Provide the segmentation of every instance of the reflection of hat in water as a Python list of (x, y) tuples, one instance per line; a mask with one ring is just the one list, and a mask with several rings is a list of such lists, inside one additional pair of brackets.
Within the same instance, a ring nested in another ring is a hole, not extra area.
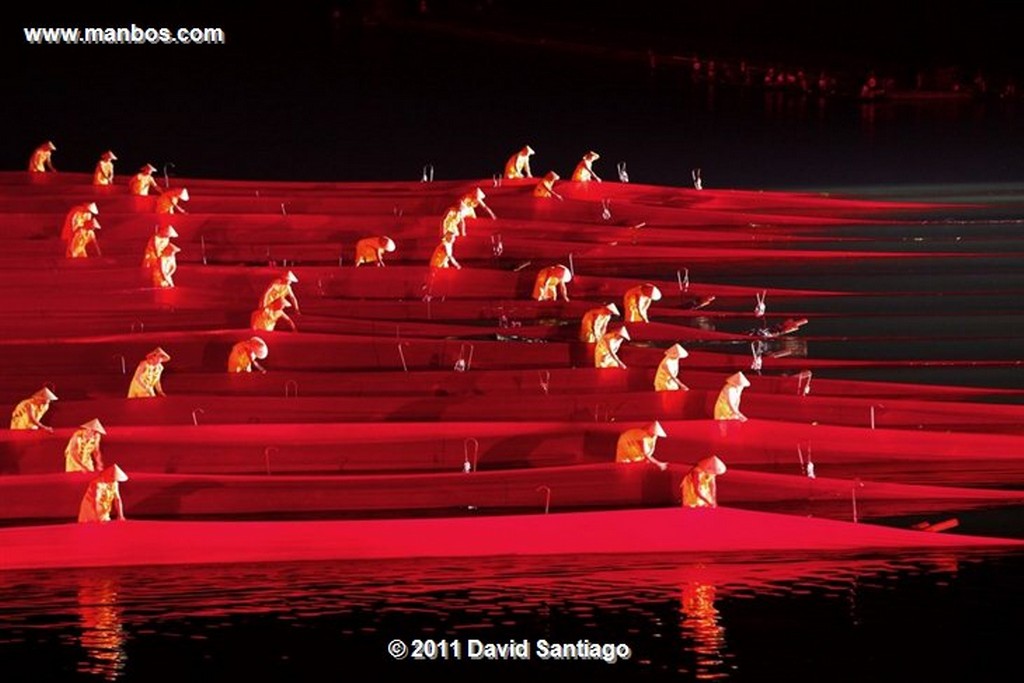
[(665, 356), (671, 358), (684, 358), (688, 357), (688, 353), (681, 345), (677, 343), (665, 350)]
[(613, 315), (620, 315), (620, 312), (618, 308), (615, 303), (609, 303), (604, 307)]
[(743, 388), (751, 386), (749, 381), (742, 372), (738, 372), (726, 378), (726, 383), (735, 386)]
[(649, 425), (648, 430), (651, 434), (660, 437), (667, 437), (667, 435), (659, 421), (655, 421)]
[(725, 463), (715, 455), (702, 459), (695, 464), (694, 469), (716, 475), (723, 475), (727, 470)]
[(262, 360), (266, 358), (269, 352), (268, 347), (264, 340), (262, 338), (254, 336), (249, 340), (258, 359)]
[(44, 387), (33, 394), (33, 398), (41, 399), (47, 401), (54, 401), (59, 399), (48, 387)]
[(158, 347), (153, 350), (147, 354), (147, 359), (154, 360), (158, 362), (165, 362), (170, 360), (171, 358), (162, 348)]
[(114, 464), (104, 469), (100, 474), (99, 478), (104, 481), (111, 482), (125, 482), (129, 480), (128, 476), (118, 465)]
[(88, 422), (81, 424), (80, 427), (86, 429), (91, 430), (103, 435), (106, 435), (106, 432), (103, 426), (98, 419), (94, 418)]

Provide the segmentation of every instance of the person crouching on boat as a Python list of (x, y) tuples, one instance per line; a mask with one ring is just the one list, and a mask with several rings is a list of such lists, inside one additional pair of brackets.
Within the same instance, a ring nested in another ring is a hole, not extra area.
[(536, 278), (532, 294), (532, 298), (537, 301), (557, 301), (560, 293), (563, 300), (569, 302), (566, 284), (572, 281), (573, 275), (569, 268), (563, 265), (556, 265), (541, 269)]
[(170, 356), (162, 348), (158, 347), (146, 356), (138, 365), (130, 385), (127, 397), (134, 398), (165, 397), (166, 395), (162, 388), (161, 379), (164, 368), (163, 363), (170, 361)]
[(650, 283), (646, 283), (631, 288), (624, 293), (625, 322), (649, 322), (649, 309), (653, 301), (659, 301), (662, 297), (662, 293), (658, 287)]
[(390, 253), (396, 251), (396, 245), (388, 236), (378, 236), (361, 239), (357, 242), (355, 252), (355, 267), (365, 264), (371, 264), (381, 267), (385, 266), (383, 257), (384, 253)]
[(533, 196), (540, 198), (555, 198), (561, 201), (565, 198), (554, 190), (554, 183), (561, 178), (555, 171), (549, 171), (540, 181), (535, 187), (533, 191)]
[(447, 232), (443, 235), (440, 242), (432, 253), (429, 264), (430, 269), (450, 268), (461, 269), (461, 265), (455, 258), (453, 252), (453, 247), (456, 237), (454, 233)]
[(124, 506), (119, 490), (119, 484), (128, 481), (128, 475), (116, 464), (103, 470), (94, 478), (90, 482), (81, 502), (78, 519), (79, 523), (101, 522), (100, 523), (110, 522), (114, 515), (118, 521), (125, 521)]
[(256, 331), (274, 331), (279, 321), (284, 320), (290, 327), (293, 332), (298, 331), (294, 322), (284, 311), (285, 308), (290, 307), (290, 303), (285, 299), (278, 299), (272, 302), (270, 306), (254, 311), (251, 316), (251, 321), (250, 328)]
[(599, 339), (594, 348), (595, 368), (613, 368), (626, 369), (626, 365), (618, 356), (619, 349), (624, 341), (631, 340), (628, 331), (624, 326), (614, 331), (608, 332)]
[(298, 282), (298, 277), (291, 271), (289, 271), (274, 279), (267, 287), (260, 301), (261, 308), (266, 308), (276, 299), (284, 298), (288, 300), (295, 309), (295, 313), (300, 313), (296, 295), (293, 290), (291, 285)]
[(177, 268), (176, 254), (182, 250), (176, 245), (169, 243), (161, 251), (159, 260), (150, 267), (153, 286), (161, 288), (174, 288), (174, 284), (173, 277), (176, 272)]
[(666, 433), (657, 420), (646, 427), (627, 430), (619, 436), (616, 451), (616, 463), (625, 463), (649, 462), (663, 471), (667, 469), (668, 463), (659, 460), (654, 457), (657, 439), (667, 437)]
[(190, 197), (187, 188), (169, 189), (158, 196), (156, 203), (156, 213), (163, 214), (188, 213), (180, 203), (189, 201)]
[(591, 181), (602, 182), (601, 178), (597, 176), (592, 167), (593, 162), (600, 158), (599, 154), (593, 151), (588, 151), (583, 157), (576, 167), (571, 177), (573, 182), (589, 182)]
[(10, 424), (10, 430), (42, 430), (52, 433), (53, 428), (40, 422), (50, 406), (50, 402), (59, 399), (48, 387), (43, 387), (28, 398), (18, 403), (12, 412)]
[(588, 310), (584, 314), (581, 320), (580, 335), (580, 340), (587, 343), (596, 343), (607, 331), (607, 327), (613, 316), (619, 315), (619, 311), (617, 307), (614, 303), (610, 303), (605, 306)]
[(251, 373), (253, 368), (264, 374), (266, 370), (256, 360), (266, 360), (269, 350), (264, 340), (255, 336), (237, 343), (231, 349), (228, 360), (227, 367), (229, 373)]
[(151, 267), (158, 262), (163, 251), (170, 243), (170, 239), (175, 238), (179, 236), (174, 227), (170, 225), (164, 225), (157, 228), (149, 240), (144, 251), (144, 255), (142, 263), (143, 267)]
[(736, 420), (744, 422), (748, 419), (740, 410), (740, 405), (743, 389), (750, 386), (750, 382), (741, 371), (727, 377), (725, 384), (719, 394), (714, 407), (714, 420)]
[(504, 177), (508, 179), (531, 178), (532, 176), (529, 157), (536, 153), (528, 144), (518, 152), (508, 159), (504, 171)]
[(681, 484), (682, 506), (695, 508), (702, 507), (717, 507), (717, 492), (716, 477), (725, 473), (727, 469), (723, 461), (716, 456), (710, 456), (699, 461), (691, 468), (683, 478)]
[(73, 233), (68, 241), (66, 252), (66, 258), (89, 258), (88, 248), (91, 244), (94, 247), (97, 257), (101, 257), (102, 253), (100, 249), (95, 231), (102, 227), (94, 217), (84, 225)]
[(688, 352), (678, 343), (666, 349), (664, 356), (657, 369), (654, 381), (654, 387), (656, 391), (687, 391), (688, 387), (679, 381), (678, 377), (679, 369), (679, 360), (688, 357)]
[(84, 471), (88, 472), (99, 471), (103, 468), (102, 455), (100, 448), (101, 439), (106, 432), (103, 426), (97, 418), (81, 425), (70, 438), (65, 450), (65, 472), (77, 472)]

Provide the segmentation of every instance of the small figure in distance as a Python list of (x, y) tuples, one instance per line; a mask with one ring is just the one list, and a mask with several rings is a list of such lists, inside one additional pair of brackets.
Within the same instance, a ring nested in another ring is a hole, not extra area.
[(153, 350), (139, 363), (135, 372), (128, 391), (128, 398), (166, 397), (161, 382), (162, 373), (164, 369), (163, 363), (167, 362), (172, 358), (162, 348), (158, 347)]
[(601, 307), (592, 309), (585, 312), (581, 321), (580, 336), (580, 340), (589, 343), (596, 343), (607, 331), (607, 327), (612, 317), (620, 314), (617, 307), (613, 302)]
[(267, 371), (256, 361), (266, 359), (269, 351), (265, 342), (262, 338), (254, 336), (249, 339), (236, 343), (232, 348), (229, 355), (227, 367), (229, 373), (250, 373), (254, 367), (263, 374)]
[(529, 157), (536, 153), (528, 144), (518, 152), (508, 159), (505, 168), (504, 177), (508, 179), (527, 178), (532, 178)]
[(569, 302), (566, 285), (574, 279), (572, 273), (568, 267), (561, 264), (540, 269), (536, 278), (532, 298), (537, 301), (557, 301), (560, 294), (564, 301)]
[(138, 196), (148, 196), (151, 189), (158, 193), (162, 191), (157, 181), (152, 175), (157, 169), (150, 164), (145, 164), (140, 171), (129, 180), (129, 191), (131, 195)]
[(616, 463), (630, 463), (647, 462), (656, 466), (663, 472), (668, 468), (668, 464), (654, 457), (657, 439), (668, 437), (658, 420), (645, 427), (630, 429), (622, 433), (618, 439), (616, 451)]
[(553, 197), (561, 201), (565, 198), (554, 190), (554, 183), (561, 178), (555, 171), (549, 171), (540, 181), (535, 187), (533, 193), (533, 197), (544, 198), (549, 198)]
[(626, 365), (618, 356), (619, 349), (624, 341), (631, 340), (627, 328), (623, 326), (616, 330), (605, 333), (595, 345), (594, 354), (596, 368), (612, 368), (627, 369)]
[(601, 178), (597, 176), (592, 167), (593, 162), (599, 159), (600, 155), (593, 151), (589, 151), (583, 156), (581, 161), (577, 165), (572, 175), (572, 181), (579, 182), (589, 182), (591, 181), (602, 182)]
[(690, 469), (681, 482), (682, 500), (682, 506), (695, 508), (702, 507), (717, 508), (717, 492), (716, 477), (725, 473), (727, 469), (723, 461), (714, 455), (700, 460)]
[(113, 152), (108, 150), (102, 154), (94, 170), (93, 183), (94, 186), (109, 186), (114, 184), (114, 167), (113, 162), (117, 160), (116, 156)]
[(679, 371), (679, 360), (688, 357), (688, 353), (681, 345), (677, 343), (667, 349), (657, 369), (654, 381), (654, 387), (656, 391), (688, 391), (688, 387), (679, 381), (678, 375)]
[(110, 522), (113, 514), (118, 521), (125, 521), (124, 505), (119, 492), (119, 484), (128, 481), (128, 476), (118, 465), (114, 464), (100, 472), (95, 478), (91, 480), (82, 499), (78, 519), (79, 523), (97, 522), (102, 523)]
[(455, 259), (452, 249), (457, 236), (453, 233), (448, 232), (443, 235), (440, 242), (432, 253), (429, 264), (430, 268), (450, 268), (461, 269), (461, 264)]
[(748, 419), (740, 410), (740, 406), (743, 389), (750, 386), (750, 382), (741, 371), (727, 377), (724, 385), (719, 394), (714, 407), (714, 420), (735, 420), (744, 422)]
[(157, 199), (156, 206), (156, 213), (161, 214), (188, 213), (180, 203), (189, 201), (190, 197), (187, 188), (166, 189)]
[(42, 173), (51, 172), (56, 173), (57, 171), (52, 162), (52, 153), (57, 149), (52, 141), (47, 141), (34, 150), (28, 163), (28, 171), (31, 173)]
[(42, 430), (52, 433), (54, 428), (42, 423), (42, 418), (50, 407), (50, 402), (59, 399), (48, 387), (43, 387), (28, 398), (18, 403), (12, 412), (10, 430)]
[(663, 297), (659, 288), (651, 283), (647, 283), (630, 288), (624, 293), (625, 322), (649, 322), (649, 309), (653, 301), (658, 301)]
[(105, 429), (97, 418), (83, 424), (71, 436), (65, 450), (65, 472), (72, 472), (86, 471), (88, 472), (99, 471), (103, 469), (102, 456), (100, 445), (102, 436), (107, 434)]
[(388, 236), (381, 236), (377, 237), (369, 237), (359, 240), (356, 245), (355, 254), (355, 266), (358, 267), (363, 264), (373, 264), (379, 267), (385, 267), (383, 254), (393, 252), (397, 249), (395, 243)]

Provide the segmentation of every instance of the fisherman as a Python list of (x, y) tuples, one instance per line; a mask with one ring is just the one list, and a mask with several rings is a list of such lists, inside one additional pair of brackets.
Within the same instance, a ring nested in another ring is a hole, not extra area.
[(379, 267), (385, 267), (383, 256), (385, 252), (393, 252), (397, 249), (395, 244), (388, 236), (380, 236), (378, 237), (370, 237), (359, 240), (356, 245), (355, 254), (355, 266), (357, 267), (363, 264), (374, 264)]
[(714, 420), (737, 420), (743, 422), (747, 421), (747, 417), (740, 411), (740, 406), (743, 389), (750, 386), (750, 382), (741, 371), (727, 377), (724, 385), (719, 394), (714, 407)]
[(179, 236), (174, 227), (170, 225), (162, 225), (155, 229), (154, 233), (150, 238), (145, 249), (142, 265), (146, 267), (151, 267), (159, 261), (160, 257), (164, 250), (170, 243), (170, 239), (175, 238)]
[(496, 215), (484, 201), (486, 196), (482, 189), (478, 187), (472, 191), (468, 192), (460, 198), (460, 203), (466, 206), (468, 210), (466, 218), (477, 218), (475, 208), (481, 208), (488, 213), (491, 219), (496, 219)]
[(649, 322), (648, 312), (652, 302), (662, 299), (662, 293), (658, 287), (650, 283), (632, 287), (625, 292), (624, 297), (625, 322)]
[(93, 220), (99, 211), (95, 202), (89, 202), (73, 206), (66, 215), (60, 234), (63, 241), (68, 243), (75, 231), (79, 230)]
[(623, 326), (614, 331), (607, 332), (599, 339), (595, 346), (594, 355), (596, 368), (615, 368), (626, 369), (627, 365), (618, 357), (618, 351), (624, 341), (631, 340), (627, 328)]
[(441, 241), (435, 249), (431, 256), (429, 264), (431, 268), (447, 268), (452, 267), (456, 269), (461, 269), (461, 266), (455, 258), (453, 254), (452, 250), (456, 237), (455, 233), (447, 232), (442, 236)]
[(97, 418), (83, 424), (71, 436), (65, 450), (65, 472), (77, 472), (84, 471), (88, 472), (99, 471), (103, 469), (102, 458), (100, 447), (102, 436), (106, 435), (106, 430)]
[(114, 167), (113, 162), (117, 160), (116, 156), (113, 152), (108, 150), (102, 154), (94, 170), (93, 185), (98, 186), (109, 186), (114, 184)]
[(566, 284), (572, 281), (573, 275), (569, 268), (563, 265), (556, 265), (541, 269), (536, 278), (532, 298), (537, 301), (557, 301), (560, 293), (564, 301), (569, 302)]
[(119, 466), (115, 464), (99, 472), (97, 476), (91, 480), (81, 502), (78, 519), (78, 523), (98, 522), (102, 523), (111, 521), (113, 514), (120, 521), (125, 521), (124, 505), (119, 492), (119, 484), (128, 481), (128, 476)]
[(580, 331), (580, 340), (589, 343), (595, 343), (606, 333), (608, 325), (612, 317), (620, 314), (617, 307), (614, 303), (610, 303), (604, 306), (586, 311), (582, 317)]
[(161, 377), (164, 370), (163, 363), (168, 362), (171, 358), (162, 348), (158, 347), (153, 350), (139, 363), (135, 372), (128, 391), (127, 398), (145, 398), (159, 396), (163, 397), (167, 396), (161, 386)]
[(667, 437), (666, 432), (657, 420), (645, 427), (630, 429), (622, 433), (618, 439), (616, 451), (616, 463), (625, 463), (649, 462), (663, 471), (667, 469), (668, 463), (659, 460), (654, 457), (657, 439)]
[(58, 172), (52, 162), (52, 152), (57, 150), (52, 141), (47, 141), (34, 150), (28, 163), (28, 171), (32, 173)]
[(442, 219), (441, 224), (441, 237), (450, 234), (454, 236), (466, 236), (466, 229), (465, 220), (473, 210), (461, 201), (448, 209)]
[(706, 507), (717, 507), (717, 494), (716, 477), (725, 473), (727, 469), (723, 461), (716, 456), (710, 456), (699, 461), (688, 471), (681, 482), (682, 506), (691, 508)]
[(102, 253), (98, 243), (95, 231), (101, 228), (99, 222), (95, 218), (91, 218), (86, 224), (74, 231), (70, 238), (67, 245), (66, 254), (66, 258), (89, 258), (88, 249), (89, 245), (94, 245), (97, 257), (101, 257)]
[(59, 399), (48, 387), (43, 387), (28, 398), (19, 402), (12, 412), (10, 426), (11, 430), (42, 430), (52, 433), (53, 428), (40, 422), (50, 406), (50, 402)]
[(549, 171), (540, 181), (535, 187), (533, 191), (533, 196), (540, 198), (549, 198), (553, 197), (561, 201), (565, 198), (554, 190), (554, 183), (561, 178), (555, 171)]
[(667, 349), (657, 369), (654, 381), (654, 387), (656, 391), (688, 391), (688, 387), (679, 381), (678, 377), (679, 369), (679, 360), (688, 357), (688, 353), (681, 345), (677, 343)]
[(529, 157), (536, 153), (529, 145), (527, 145), (509, 159), (505, 166), (504, 177), (508, 179), (527, 178), (532, 178)]
[(297, 330), (295, 323), (283, 310), (291, 305), (286, 299), (275, 299), (268, 307), (256, 310), (252, 313), (250, 325), (251, 329), (258, 331), (274, 331), (278, 322), (283, 319), (291, 328), (293, 332)]
[(169, 189), (164, 192), (157, 198), (156, 207), (156, 213), (161, 214), (187, 213), (183, 206), (181, 206), (181, 202), (187, 202), (190, 198), (187, 188), (178, 188), (174, 189)]
[(267, 308), (274, 300), (283, 298), (288, 300), (296, 310), (296, 314), (300, 312), (296, 296), (291, 285), (298, 282), (298, 277), (291, 270), (274, 279), (268, 286), (261, 299), (261, 308)]
[(593, 162), (599, 159), (600, 155), (593, 151), (589, 151), (583, 157), (576, 167), (572, 175), (572, 181), (579, 182), (589, 182), (591, 181), (602, 182), (601, 178), (597, 176), (592, 167)]
[(150, 266), (152, 279), (154, 287), (165, 288), (174, 288), (173, 276), (176, 272), (177, 267), (176, 254), (182, 250), (174, 244), (168, 243), (161, 252), (159, 260)]
[(268, 355), (268, 348), (265, 342), (259, 337), (254, 336), (249, 339), (236, 343), (232, 348), (229, 355), (227, 367), (229, 373), (250, 373), (254, 367), (261, 373), (267, 372), (256, 360), (265, 360)]
[(152, 175), (157, 169), (150, 164), (147, 164), (141, 168), (139, 172), (129, 180), (129, 191), (131, 195), (138, 196), (148, 196), (151, 189), (159, 193), (162, 191), (157, 181)]

